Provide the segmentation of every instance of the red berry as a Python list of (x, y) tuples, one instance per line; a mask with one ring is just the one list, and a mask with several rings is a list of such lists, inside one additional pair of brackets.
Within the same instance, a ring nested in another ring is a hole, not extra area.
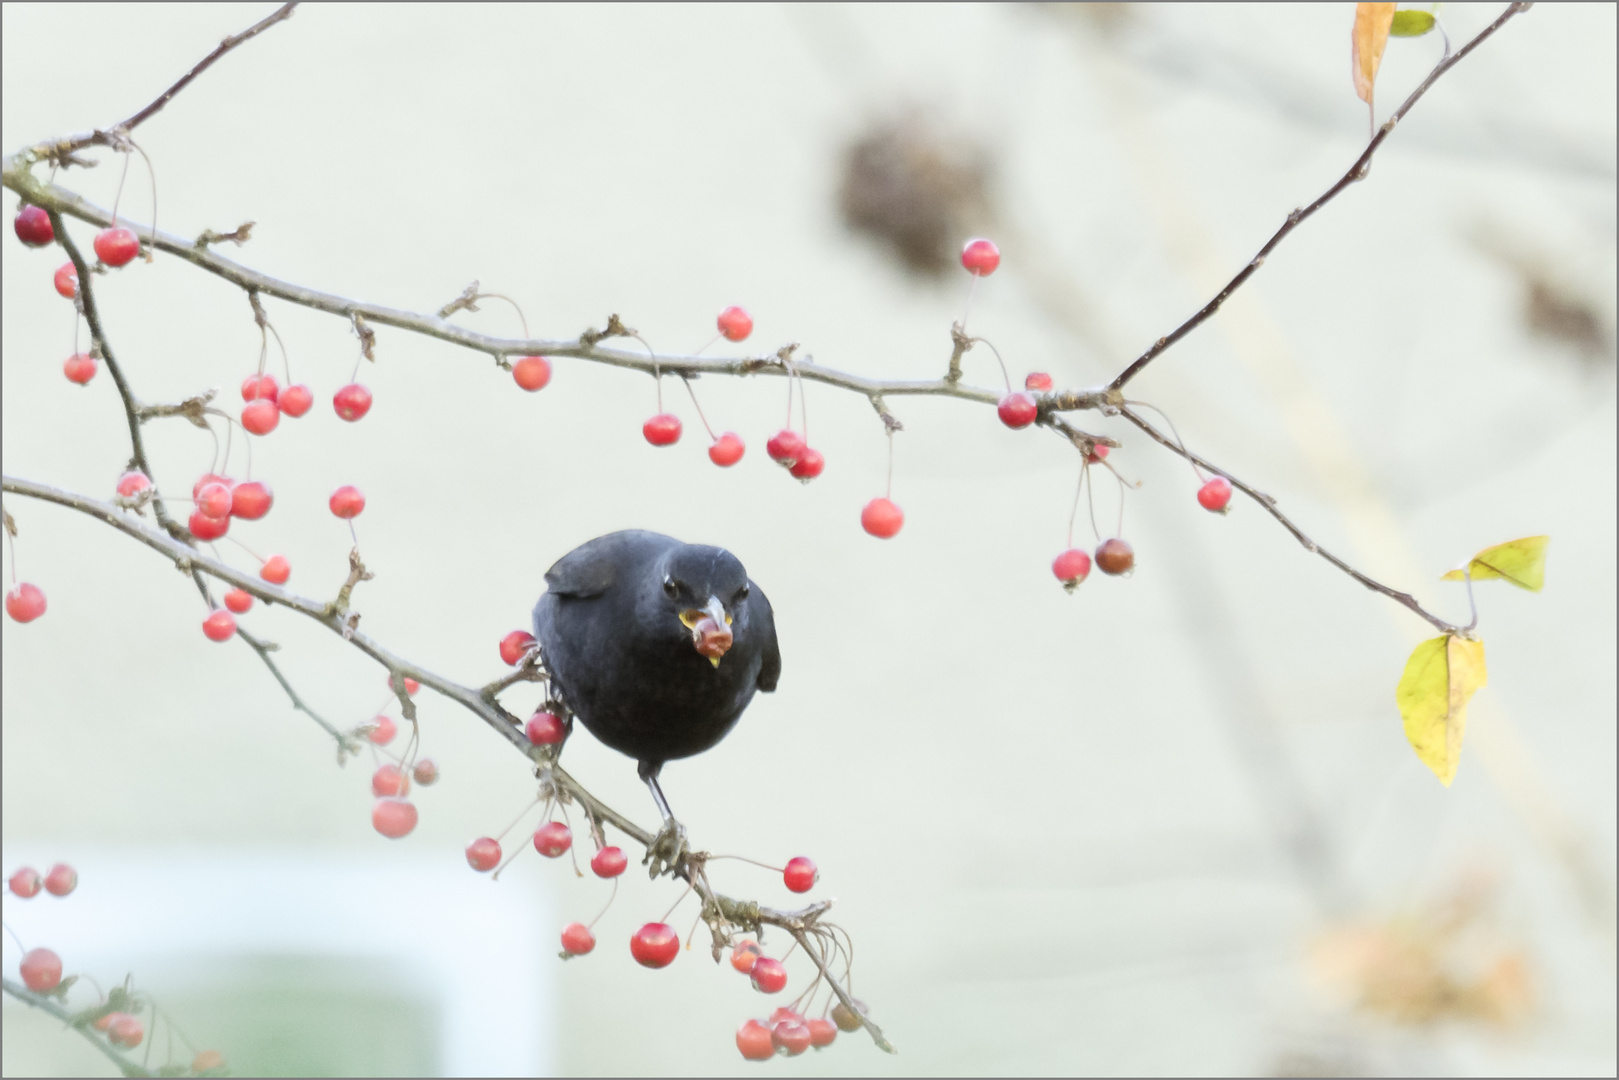
[(1000, 399), (998, 406), (998, 414), (1003, 423), (1010, 428), (1019, 429), (1029, 426), (1038, 417), (1038, 407), (1032, 396), (1025, 392), (1013, 392), (1007, 394)]
[[(402, 679), (407, 696), (413, 696), (418, 692), (420, 685), (418, 681), (407, 676)], [(388, 685), (392, 690), (392, 682), (390, 678)]]
[(790, 475), (806, 483), (820, 475), (824, 468), (825, 459), (821, 452), (806, 446), (799, 455), (798, 459), (789, 469)]
[(571, 829), (561, 822), (551, 821), (540, 826), (533, 835), (534, 848), (541, 854), (549, 858), (556, 858), (570, 849), (572, 841)]
[(534, 645), (536, 639), (530, 634), (521, 630), (514, 630), (501, 639), (499, 646), (499, 651), (502, 661), (511, 666), (515, 666), (519, 664), (527, 653)]
[(262, 436), (272, 432), (278, 424), (281, 414), (274, 401), (261, 399), (253, 401), (244, 407), (240, 415), (240, 421), (244, 429), (252, 434)]
[(20, 623), (28, 623), (41, 616), (46, 611), (46, 600), (42, 591), (35, 585), (25, 582), (15, 586), (5, 596), (5, 607), (8, 615), (14, 620)]
[(62, 265), (54, 274), (53, 283), (57, 292), (65, 298), (73, 298), (77, 295), (78, 280), (77, 269), (71, 261)]
[(1041, 372), (1034, 372), (1026, 376), (1025, 383), (1026, 390), (1038, 392), (1050, 392), (1054, 386), (1053, 378), (1048, 374)]
[(559, 717), (552, 713), (543, 710), (535, 713), (526, 723), (525, 734), (531, 743), (538, 745), (553, 745), (561, 742), (566, 734), (565, 726)]
[(488, 837), (482, 837), (469, 844), (466, 849), (466, 856), (469, 866), (479, 872), (487, 872), (493, 869), (499, 864), (501, 857), (501, 847), (495, 839)]
[(785, 1052), (786, 1056), (796, 1056), (808, 1049), (811, 1044), (811, 1034), (808, 1027), (801, 1021), (785, 1020), (772, 1026), (772, 1041), (774, 1046)]
[(290, 576), (290, 564), (284, 556), (277, 554), (266, 559), (261, 567), (260, 576), (265, 581), (278, 585), (284, 585)]
[(973, 239), (966, 244), (961, 255), (961, 263), (965, 269), (977, 276), (988, 276), (996, 270), (1000, 261), (1000, 254), (996, 245), (987, 239)]
[(362, 512), (366, 505), (365, 496), (353, 485), (344, 485), (335, 490), (329, 500), (329, 508), (334, 515), (343, 519), (352, 519)]
[(730, 963), (735, 970), (744, 974), (750, 974), (755, 964), (762, 954), (760, 948), (757, 943), (750, 939), (744, 939), (733, 947), (730, 958)]
[(796, 893), (803, 893), (812, 888), (818, 879), (818, 870), (815, 863), (809, 857), (793, 857), (787, 864), (784, 871), (784, 880), (787, 888)]
[(516, 361), (512, 368), (513, 377), (518, 386), (527, 391), (533, 392), (544, 388), (550, 381), (552, 370), (550, 361), (543, 357), (535, 356), (525, 356)]
[(78, 882), (78, 876), (75, 870), (69, 865), (62, 863), (55, 864), (44, 878), (44, 886), (47, 891), (57, 897), (67, 896), (75, 890)]
[(105, 229), (98, 233), (94, 241), (94, 249), (102, 262), (111, 267), (122, 267), (134, 259), (139, 252), (139, 241), (132, 231), (123, 227)]
[(351, 383), (339, 389), (334, 396), (333, 401), (337, 416), (346, 421), (357, 421), (366, 415), (372, 404), (372, 395), (366, 387), (357, 383)]
[(767, 1020), (767, 1025), (772, 1027), (784, 1021), (791, 1021), (799, 1023), (803, 1023), (805, 1019), (802, 1014), (789, 1006), (782, 1006), (773, 1009)]
[(590, 861), (591, 870), (600, 878), (613, 878), (623, 873), (627, 865), (627, 857), (620, 847), (614, 846), (606, 846), (597, 851)]
[(1198, 502), (1207, 510), (1214, 512), (1223, 512), (1229, 503), (1232, 493), (1232, 485), (1224, 476), (1216, 476), (1204, 484), (1197, 493)]
[(727, 431), (720, 435), (708, 449), (708, 455), (713, 463), (722, 467), (729, 467), (737, 463), (744, 456), (745, 446), (743, 440), (733, 432)]
[(32, 991), (43, 992), (55, 988), (61, 981), (62, 963), (59, 957), (51, 950), (46, 948), (35, 948), (25, 953), (20, 964), (20, 973), (26, 986)]
[(200, 497), (201, 490), (211, 483), (218, 483), (230, 488), (234, 486), (234, 481), (226, 477), (211, 473), (206, 473), (194, 483), (192, 495), (194, 500)]
[(215, 610), (207, 618), (202, 625), (205, 634), (211, 641), (222, 642), (232, 637), (236, 631), (236, 621), (229, 611)]
[(276, 400), (279, 410), (289, 417), (298, 418), (306, 414), (312, 406), (313, 396), (308, 387), (302, 384), (290, 385), (280, 392)]
[(834, 1023), (823, 1018), (817, 1018), (806, 1021), (809, 1032), (812, 1046), (818, 1049), (828, 1046), (835, 1040), (838, 1033), (838, 1028)]
[(408, 793), (410, 786), (409, 780), (398, 766), (392, 763), (385, 763), (376, 769), (371, 780), (373, 794), (379, 797), (402, 796)]
[(678, 417), (669, 413), (661, 413), (649, 419), (643, 426), (643, 435), (649, 443), (655, 446), (668, 446), (678, 441), (682, 431), (682, 424)]
[(385, 715), (379, 715), (374, 717), (366, 733), (368, 739), (377, 745), (387, 745), (392, 741), (397, 732), (397, 725), (391, 718)]
[(1091, 568), (1091, 557), (1085, 550), (1071, 548), (1064, 551), (1055, 558), (1052, 564), (1052, 570), (1057, 579), (1063, 583), (1077, 585), (1087, 577)]
[(1110, 575), (1119, 575), (1130, 571), (1134, 564), (1133, 548), (1121, 538), (1112, 538), (1103, 542), (1096, 550), (1095, 561), (1097, 568)]
[(262, 399), (268, 400), (273, 403), (277, 401), (279, 390), (278, 382), (273, 376), (266, 374), (254, 374), (247, 377), (241, 385), (241, 396), (246, 403)]
[(215, 482), (205, 485), (195, 497), (196, 507), (199, 512), (209, 517), (220, 518), (228, 516), (231, 512), (233, 501), (231, 489), (224, 484)]
[(800, 455), (806, 448), (806, 443), (803, 437), (791, 429), (782, 429), (769, 439), (766, 446), (767, 454), (772, 460), (789, 467), (796, 463)]
[(631, 938), (631, 951), (635, 959), (646, 968), (662, 968), (672, 962), (678, 954), (680, 943), (678, 935), (669, 925), (659, 922), (644, 924)]
[(71, 356), (64, 362), (63, 369), (65, 376), (71, 381), (80, 385), (87, 384), (95, 375), (99, 367), (97, 359), (88, 354), (79, 353)]
[(104, 1032), (109, 1029), (113, 1020), (117, 1017), (124, 1014), (116, 1012), (110, 1012), (103, 1015), (94, 1021), (92, 1026), (97, 1030)]
[(109, 1041), (115, 1045), (131, 1048), (138, 1046), (144, 1038), (144, 1029), (141, 1019), (128, 1013), (111, 1014), (112, 1018), (107, 1030)]
[(144, 473), (138, 470), (134, 470), (125, 473), (120, 476), (116, 489), (118, 495), (127, 498), (132, 497), (151, 487), (151, 481)]
[(374, 805), (372, 816), (373, 825), (377, 832), (392, 839), (398, 839), (410, 833), (417, 824), (418, 814), (416, 807), (406, 799), (395, 797), (378, 798)]
[(564, 950), (570, 955), (582, 955), (587, 954), (593, 950), (596, 940), (590, 929), (581, 923), (575, 922), (565, 927), (561, 935), (561, 943)]
[(718, 329), (725, 338), (732, 342), (741, 342), (750, 335), (753, 327), (753, 321), (745, 310), (737, 306), (729, 306), (720, 313), (717, 320)]
[(226, 607), (232, 612), (238, 614), (243, 614), (251, 608), (254, 598), (252, 594), (242, 589), (232, 589), (225, 594), (223, 599)]
[(14, 221), (14, 227), (19, 240), (29, 247), (41, 247), (54, 241), (54, 229), (47, 212), (39, 206), (28, 205), (21, 208)]
[(1087, 462), (1094, 464), (1103, 460), (1108, 456), (1110, 448), (1108, 446), (1100, 444), (1094, 444), (1091, 450), (1087, 455)]
[(257, 520), (263, 518), (273, 504), (273, 493), (268, 484), (261, 481), (248, 481), (236, 485), (231, 492), (230, 515), (245, 520)]
[(773, 994), (783, 989), (787, 982), (787, 974), (781, 962), (772, 958), (761, 956), (755, 962), (750, 973), (754, 988), (762, 993)]
[(38, 872), (30, 867), (21, 867), (11, 876), (8, 883), (11, 892), (22, 898), (31, 898), (39, 893), (43, 880)]
[(423, 786), (430, 786), (436, 782), (439, 777), (439, 768), (434, 760), (430, 758), (423, 758), (416, 763), (412, 774), (416, 783)]
[(863, 509), (861, 516), (862, 527), (871, 535), (884, 539), (891, 538), (899, 532), (904, 522), (904, 512), (888, 498), (880, 497), (869, 501)]
[(749, 1019), (739, 1026), (736, 1033), (736, 1044), (744, 1059), (752, 1061), (767, 1060), (774, 1056), (775, 1049), (771, 1031), (767, 1026), (757, 1019)]

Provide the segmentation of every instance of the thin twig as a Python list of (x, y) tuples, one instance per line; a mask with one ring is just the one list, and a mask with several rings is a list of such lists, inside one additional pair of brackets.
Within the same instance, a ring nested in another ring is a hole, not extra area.
[(107, 1039), (101, 1037), (88, 1026), (76, 1022), (78, 1017), (54, 997), (34, 992), (8, 978), (0, 978), (0, 985), (6, 993), (21, 1002), (34, 1008), (40, 1009), (78, 1031), (90, 1043), (111, 1060), (125, 1077), (147, 1077), (155, 1075), (136, 1063), (113, 1047)]

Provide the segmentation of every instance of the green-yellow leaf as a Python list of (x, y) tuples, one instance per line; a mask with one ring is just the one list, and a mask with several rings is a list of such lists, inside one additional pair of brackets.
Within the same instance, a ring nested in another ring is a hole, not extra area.
[[(1529, 591), (1541, 591), (1544, 585), (1545, 553), (1550, 537), (1542, 535), (1523, 538), (1486, 548), (1475, 555), (1469, 562), (1470, 575), (1474, 581), (1502, 579)], [(1444, 574), (1440, 580), (1464, 580), (1464, 572), (1459, 569)]]
[(1412, 10), (1396, 11), (1393, 17), (1390, 32), (1391, 36), (1406, 37), (1422, 36), (1432, 30), (1436, 22), (1435, 15), (1431, 12)]
[(1486, 684), (1487, 676), (1483, 643), (1446, 635), (1422, 642), (1412, 651), (1396, 690), (1396, 700), (1404, 721), (1405, 734), (1418, 756), (1447, 787), (1451, 784), (1456, 771), (1465, 731), (1467, 705), (1474, 692)]

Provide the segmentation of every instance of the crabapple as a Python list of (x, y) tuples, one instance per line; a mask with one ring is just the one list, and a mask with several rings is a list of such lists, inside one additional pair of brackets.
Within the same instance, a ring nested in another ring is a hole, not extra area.
[(290, 576), (290, 564), (284, 556), (278, 554), (274, 554), (265, 560), (260, 569), (260, 577), (264, 580), (273, 584), (284, 585)]
[(378, 797), (401, 796), (408, 794), (410, 786), (409, 780), (396, 764), (385, 763), (376, 769), (371, 780), (373, 794)]
[(336, 413), (343, 420), (352, 422), (357, 421), (366, 415), (372, 404), (372, 394), (364, 385), (352, 383), (344, 386), (335, 393), (333, 402)]
[(71, 261), (58, 268), (53, 277), (53, 284), (56, 291), (65, 298), (71, 299), (76, 296), (78, 285), (78, 275), (74, 265)]
[(1087, 453), (1086, 458), (1087, 462), (1093, 464), (1098, 463), (1107, 458), (1110, 448), (1102, 444), (1093, 444), (1092, 449)]
[(713, 442), (708, 450), (708, 455), (713, 463), (722, 467), (729, 467), (741, 460), (745, 451), (745, 445), (742, 439), (733, 432), (727, 431), (722, 434)]
[(743, 308), (733, 305), (725, 308), (717, 317), (717, 326), (720, 332), (730, 342), (741, 342), (750, 335), (753, 327), (753, 319)]
[(805, 483), (820, 475), (824, 468), (825, 458), (821, 452), (806, 446), (800, 454), (797, 460), (789, 469), (790, 475)]
[(198, 498), (203, 488), (212, 483), (218, 483), (230, 488), (234, 486), (234, 481), (224, 476), (210, 472), (204, 474), (194, 483), (192, 494), (194, 500)]
[(241, 385), (241, 395), (245, 403), (261, 399), (269, 400), (273, 403), (277, 401), (279, 392), (279, 386), (276, 379), (271, 374), (254, 374), (248, 376)]
[(19, 897), (27, 899), (37, 895), (42, 886), (43, 880), (40, 874), (32, 868), (27, 866), (17, 869), (10, 878), (8, 884), (11, 892)]
[(833, 1022), (822, 1018), (815, 1018), (807, 1021), (812, 1046), (818, 1049), (823, 1048), (834, 1042), (838, 1033), (838, 1028)]
[(36, 948), (25, 952), (20, 964), (20, 973), (26, 986), (37, 993), (51, 990), (60, 983), (62, 972), (62, 960), (49, 948)]
[(667, 924), (659, 922), (646, 923), (632, 936), (631, 945), (632, 956), (645, 967), (660, 968), (667, 966), (678, 955), (680, 944), (678, 934)]
[(195, 1055), (192, 1065), (192, 1072), (200, 1074), (224, 1068), (225, 1063), (224, 1054), (216, 1050), (208, 1049), (199, 1052)]
[(46, 611), (46, 600), (42, 591), (36, 585), (25, 582), (17, 585), (5, 595), (5, 607), (8, 615), (14, 620), (20, 623), (28, 623), (40, 617)]
[(85, 385), (93, 378), (98, 369), (98, 362), (96, 358), (86, 353), (78, 353), (71, 356), (64, 362), (63, 367), (64, 374), (68, 380), (80, 385)]
[(536, 640), (531, 634), (521, 630), (514, 630), (501, 639), (499, 646), (499, 651), (501, 658), (507, 665), (514, 666), (518, 665), (526, 654), (534, 645)]
[(93, 243), (94, 249), (102, 262), (111, 267), (122, 267), (134, 259), (139, 252), (139, 242), (133, 231), (123, 227), (106, 228), (98, 233)]
[(222, 483), (215, 482), (205, 485), (195, 496), (197, 510), (208, 517), (221, 518), (230, 515), (233, 501), (231, 489)]
[(736, 1033), (736, 1044), (744, 1059), (753, 1061), (766, 1060), (774, 1056), (775, 1048), (771, 1031), (765, 1024), (756, 1019), (749, 1019), (739, 1026)]
[(961, 255), (961, 262), (964, 268), (976, 276), (988, 276), (996, 270), (1000, 261), (1000, 254), (997, 247), (992, 241), (985, 239), (972, 239), (965, 245)]
[(242, 614), (248, 611), (251, 607), (254, 599), (253, 595), (241, 589), (232, 589), (225, 594), (223, 599), (226, 607), (235, 614)]
[(359, 515), (366, 506), (365, 496), (353, 485), (344, 485), (335, 490), (329, 500), (329, 508), (334, 515), (343, 519), (351, 519)]
[(236, 633), (236, 621), (230, 612), (216, 609), (207, 618), (202, 625), (204, 634), (211, 640), (217, 642), (226, 641)]
[(278, 425), (281, 413), (273, 399), (259, 399), (249, 402), (242, 410), (239, 418), (243, 428), (251, 434), (261, 436), (269, 434)]
[(1197, 497), (1200, 505), (1212, 512), (1223, 512), (1229, 503), (1232, 493), (1232, 485), (1224, 476), (1216, 476), (1208, 481), (1198, 490)]
[(397, 732), (397, 725), (391, 718), (385, 715), (379, 715), (374, 717), (366, 733), (366, 737), (376, 745), (387, 745), (392, 741)]
[(139, 1018), (128, 1013), (116, 1013), (108, 1027), (108, 1038), (111, 1043), (128, 1048), (133, 1048), (139, 1045), (144, 1037), (144, 1026)]
[(1040, 392), (1050, 392), (1054, 386), (1054, 381), (1049, 374), (1042, 372), (1034, 372), (1027, 375), (1025, 381), (1025, 390)]
[(132, 470), (121, 475), (116, 486), (116, 491), (119, 496), (130, 498), (151, 487), (151, 481), (144, 473), (138, 470)]
[(623, 873), (627, 865), (627, 857), (620, 847), (608, 846), (600, 849), (590, 860), (591, 869), (600, 878), (613, 878)]
[(803, 437), (791, 429), (782, 429), (770, 438), (766, 445), (767, 454), (773, 460), (789, 468), (795, 464), (807, 445)]
[(899, 532), (904, 522), (904, 512), (887, 497), (879, 497), (868, 502), (862, 510), (861, 519), (862, 526), (868, 534), (884, 539), (891, 538)]
[(784, 881), (788, 889), (796, 893), (803, 893), (812, 888), (818, 879), (818, 870), (815, 863), (810, 858), (799, 856), (789, 860), (784, 870)]
[[(418, 692), (420, 685), (418, 681), (407, 676), (401, 679), (407, 696), (413, 696)], [(392, 689), (392, 681), (390, 676), (388, 683), (389, 688)]]
[(439, 768), (434, 760), (430, 758), (423, 758), (416, 763), (412, 772), (415, 782), (423, 786), (430, 786), (436, 782), (439, 777)]
[(1113, 575), (1123, 574), (1133, 569), (1134, 559), (1132, 546), (1121, 538), (1114, 537), (1105, 541), (1097, 548), (1095, 555), (1095, 565), (1106, 574)]
[(866, 1006), (856, 999), (854, 1010), (840, 1002), (831, 1009), (831, 1016), (838, 1029), (844, 1032), (852, 1032), (858, 1030), (863, 1026), (861, 1017), (866, 1011)]
[(500, 863), (501, 855), (501, 846), (495, 839), (488, 837), (480, 837), (467, 846), (465, 854), (469, 865), (478, 872), (488, 872)]
[(78, 877), (76, 870), (68, 864), (58, 863), (51, 868), (44, 878), (44, 888), (51, 894), (59, 897), (69, 895), (77, 887)]
[(683, 425), (677, 416), (669, 413), (659, 413), (643, 424), (643, 435), (648, 442), (655, 446), (668, 446), (678, 441), (681, 435)]
[(526, 391), (534, 392), (543, 388), (549, 383), (553, 367), (548, 359), (538, 356), (525, 356), (516, 361), (511, 369), (516, 384)]
[(1025, 392), (1011, 392), (1002, 397), (998, 404), (998, 414), (1003, 423), (1010, 428), (1019, 429), (1029, 426), (1038, 417), (1038, 407), (1032, 396)]
[(309, 388), (302, 384), (295, 384), (287, 387), (278, 394), (276, 401), (279, 410), (286, 415), (295, 418), (300, 418), (308, 412), (313, 402), (313, 397)]
[(774, 1046), (785, 1052), (787, 1056), (796, 1056), (808, 1049), (811, 1044), (811, 1034), (807, 1026), (800, 1021), (784, 1020), (772, 1026), (772, 1041)]
[(372, 814), (372, 822), (375, 829), (383, 835), (392, 839), (402, 838), (413, 830), (417, 823), (418, 815), (416, 807), (407, 800), (397, 797), (384, 797), (376, 800)]
[(596, 942), (595, 936), (589, 928), (575, 921), (564, 928), (561, 935), (561, 943), (564, 950), (571, 956), (583, 955), (592, 951)]
[(787, 974), (781, 962), (772, 958), (760, 956), (755, 962), (750, 972), (752, 983), (755, 989), (763, 993), (774, 994), (783, 989), (787, 983)]
[(230, 521), (229, 517), (212, 517), (199, 510), (194, 510), (188, 517), (188, 528), (195, 538), (205, 541), (217, 540), (228, 532)]
[(531, 743), (538, 745), (554, 745), (562, 741), (566, 733), (565, 726), (559, 717), (552, 713), (541, 710), (530, 717), (525, 726), (525, 734)]
[(21, 242), (30, 247), (41, 247), (50, 243), (55, 239), (53, 226), (47, 212), (41, 207), (34, 205), (26, 205), (20, 209), (14, 221), (15, 232)]
[(551, 821), (539, 827), (534, 833), (533, 840), (535, 848), (540, 854), (549, 858), (555, 858), (568, 851), (572, 843), (571, 829), (561, 822)]
[(245, 520), (257, 520), (263, 518), (273, 504), (273, 493), (269, 485), (261, 481), (246, 481), (235, 486), (231, 492), (230, 515)]
[(1076, 585), (1087, 578), (1091, 568), (1091, 557), (1085, 550), (1070, 548), (1059, 554), (1052, 563), (1052, 570), (1057, 579), (1067, 585)]
[(733, 947), (730, 958), (730, 963), (735, 970), (744, 974), (750, 974), (761, 955), (761, 950), (757, 943), (750, 939), (744, 939)]

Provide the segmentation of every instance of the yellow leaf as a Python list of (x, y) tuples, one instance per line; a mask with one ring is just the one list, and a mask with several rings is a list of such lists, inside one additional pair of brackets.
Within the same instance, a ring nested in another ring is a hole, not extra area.
[[(1523, 538), (1486, 548), (1475, 555), (1469, 563), (1471, 577), (1475, 581), (1502, 579), (1529, 591), (1541, 591), (1544, 585), (1545, 553), (1550, 537), (1542, 535)], [(1444, 574), (1440, 580), (1464, 580), (1464, 572), (1459, 569)]]
[(1396, 3), (1358, 3), (1352, 34), (1352, 71), (1355, 89), (1359, 97), (1370, 106), (1373, 100), (1373, 87), (1394, 18)]
[(1433, 29), (1436, 23), (1436, 16), (1430, 12), (1408, 10), (1395, 12), (1391, 26), (1391, 35), (1398, 37), (1412, 37), (1423, 36)]
[(1467, 704), (1473, 694), (1487, 682), (1483, 643), (1446, 635), (1419, 643), (1410, 656), (1396, 690), (1396, 701), (1404, 720), (1405, 734), (1418, 756), (1447, 787), (1455, 776), (1465, 730)]

